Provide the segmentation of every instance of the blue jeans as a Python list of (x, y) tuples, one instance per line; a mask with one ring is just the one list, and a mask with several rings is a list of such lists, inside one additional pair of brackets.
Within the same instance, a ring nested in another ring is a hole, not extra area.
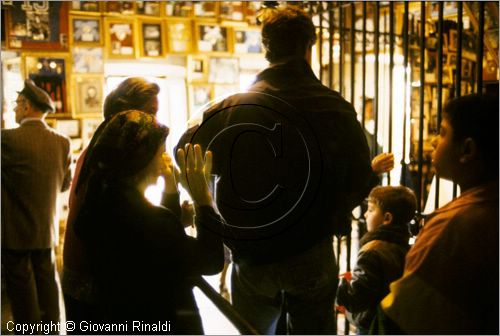
[(331, 239), (326, 239), (301, 254), (271, 264), (259, 265), (250, 265), (240, 262), (233, 264), (232, 279), (232, 302), (235, 309), (262, 334), (275, 334), (277, 323), (281, 314), (281, 310), (285, 308), (288, 319), (288, 326), (292, 334), (336, 334), (336, 328), (334, 312), (334, 303), (336, 290), (338, 283), (338, 269), (333, 252), (333, 247)]

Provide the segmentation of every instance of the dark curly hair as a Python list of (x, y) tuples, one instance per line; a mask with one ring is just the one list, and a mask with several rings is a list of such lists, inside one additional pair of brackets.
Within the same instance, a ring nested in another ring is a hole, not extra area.
[(414, 192), (409, 188), (402, 186), (379, 186), (372, 189), (367, 200), (376, 204), (381, 209), (383, 213), (388, 212), (392, 214), (393, 218), (393, 223), (397, 225), (405, 225), (414, 217), (417, 203)]
[(262, 30), (262, 42), (266, 50), (266, 58), (269, 62), (273, 63), (281, 59), (293, 56), (304, 57), (308, 48), (314, 44), (316, 40), (316, 32), (315, 27), (310, 17), (302, 10), (295, 6), (288, 6), (284, 8), (264, 8), (260, 16), (263, 25)]

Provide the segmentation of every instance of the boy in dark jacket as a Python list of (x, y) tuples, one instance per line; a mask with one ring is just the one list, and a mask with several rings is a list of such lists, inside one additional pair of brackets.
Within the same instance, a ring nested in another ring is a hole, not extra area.
[(409, 248), (409, 231), (407, 225), (414, 215), (416, 207), (416, 199), (414, 193), (409, 188), (401, 186), (374, 187), (368, 198), (368, 208), (365, 214), (368, 232), (363, 237), (360, 242), (361, 248), (358, 254), (357, 262), (352, 274), (349, 272), (345, 273), (340, 283), (337, 293), (337, 303), (345, 308), (348, 312), (348, 316), (358, 329), (358, 334), (366, 334), (375, 315), (376, 307), (389, 291), (389, 286), (391, 282), (401, 277), (404, 269), (405, 256)]

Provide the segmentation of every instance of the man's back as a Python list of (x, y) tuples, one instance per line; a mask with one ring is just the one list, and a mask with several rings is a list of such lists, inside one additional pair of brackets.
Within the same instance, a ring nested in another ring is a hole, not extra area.
[[(318, 81), (305, 61), (300, 59), (293, 59), (285, 63), (274, 65), (259, 74), (249, 93), (230, 97), (205, 112), (204, 121), (190, 141), (203, 144), (214, 153), (214, 173), (221, 177), (217, 186), (217, 205), (228, 225), (225, 235), (236, 259), (241, 258), (250, 262), (263, 263), (299, 253), (321, 240), (341, 231), (339, 217), (344, 217), (367, 194), (370, 171), (368, 148), (353, 107), (337, 93), (325, 87)], [(249, 226), (255, 234), (249, 234)]]
[(68, 139), (49, 128), (43, 121), (31, 120), (23, 123), (18, 129), (2, 130), (2, 248), (20, 249), (50, 248), (56, 244), (56, 214), (57, 194), (67, 189), (70, 183), (70, 144)]

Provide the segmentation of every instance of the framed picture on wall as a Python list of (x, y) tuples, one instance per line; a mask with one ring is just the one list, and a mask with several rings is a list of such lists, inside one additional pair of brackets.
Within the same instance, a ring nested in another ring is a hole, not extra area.
[(6, 42), (9, 49), (26, 50), (40, 50), (63, 51), (68, 50), (68, 10), (69, 2), (63, 1), (40, 1), (35, 2), (27, 1), (12, 1), (9, 5), (2, 3), (2, 13), (5, 8), (5, 14)]
[(217, 15), (217, 6), (219, 4), (215, 1), (198, 1), (194, 3), (194, 13), (195, 17), (204, 18), (213, 18), (215, 19)]
[(107, 47), (106, 52), (108, 58), (135, 58), (136, 51), (135, 46), (135, 26), (134, 21), (113, 19), (106, 19), (105, 27), (106, 43)]
[(95, 13), (96, 14), (100, 13), (101, 9), (101, 6), (102, 2), (100, 1), (80, 1), (78, 0), (74, 1), (75, 0), (71, 1), (71, 11), (74, 11), (85, 12), (85, 14), (91, 14)]
[(136, 13), (140, 15), (156, 16), (160, 16), (161, 14), (161, 2), (159, 1), (136, 1)]
[(36, 85), (44, 89), (50, 96), (54, 102), (56, 111), (50, 116), (58, 118), (71, 116), (71, 111), (69, 107), (68, 90), (69, 85), (67, 81), (67, 72), (70, 65), (68, 54), (36, 53), (38, 54), (27, 54), (23, 55), (24, 77), (34, 80)]
[(194, 5), (191, 1), (169, 1), (165, 3), (165, 12), (166, 16), (171, 17), (193, 17)]
[(82, 143), (82, 147), (85, 148), (87, 147), (90, 141), (96, 130), (102, 122), (104, 120), (101, 118), (86, 118), (81, 120)]
[(80, 135), (80, 120), (74, 119), (59, 119), (55, 124), (55, 129), (59, 132), (71, 138), (78, 138)]
[(186, 19), (169, 19), (167, 22), (167, 35), (168, 53), (190, 53), (192, 49), (192, 30), (191, 21)]
[(140, 38), (141, 42), (140, 47), (140, 53), (141, 57), (163, 57), (165, 53), (163, 26), (162, 21), (159, 20), (155, 21), (148, 20), (148, 21), (139, 21), (140, 33)]
[(104, 2), (105, 6), (105, 12), (112, 14), (132, 15), (135, 14), (135, 5), (134, 1), (106, 1)]
[(208, 76), (208, 58), (203, 55), (190, 55), (188, 59), (188, 82), (207, 82)]
[(196, 37), (196, 41), (197, 51), (200, 52), (226, 53), (230, 51), (229, 48), (229, 28), (217, 24), (199, 23), (195, 23)]
[(213, 99), (212, 85), (208, 84), (193, 84), (189, 86), (190, 113), (190, 117), (194, 116), (207, 104)]
[(244, 17), (244, 6), (242, 1), (221, 1), (219, 4), (219, 16), (222, 20), (239, 21), (243, 21)]
[(209, 61), (209, 83), (224, 84), (235, 84), (239, 82), (239, 65), (238, 58), (226, 57), (212, 57)]
[(98, 117), (102, 115), (102, 108), (104, 96), (104, 80), (102, 75), (87, 74), (89, 75), (77, 75), (73, 76), (74, 98), (74, 111), (73, 115), (75, 118)]
[(70, 21), (70, 33), (73, 44), (80, 45), (85, 45), (89, 46), (94, 45), (102, 45), (102, 28), (101, 19), (98, 17), (71, 16)]
[(246, 28), (234, 28), (234, 52), (241, 54), (258, 54), (263, 53), (262, 43), (260, 30), (256, 29)]
[(73, 73), (101, 73), (104, 71), (103, 64), (103, 47), (72, 47), (73, 61)]

